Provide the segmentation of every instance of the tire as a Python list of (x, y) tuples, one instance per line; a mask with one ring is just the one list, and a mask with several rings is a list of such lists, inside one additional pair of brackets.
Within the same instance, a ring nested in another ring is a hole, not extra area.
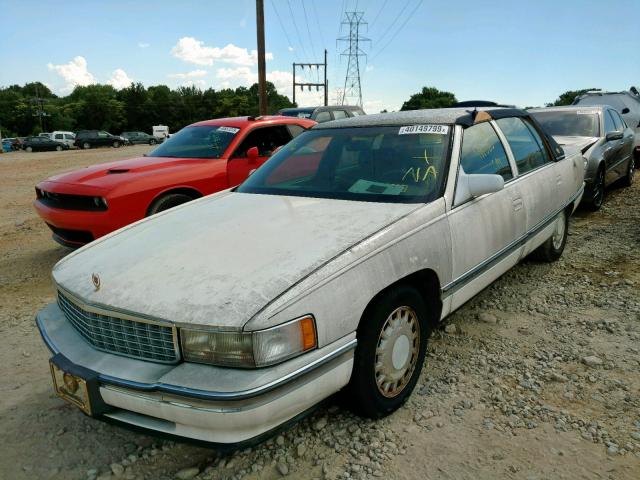
[(33, 148), (31, 146), (27, 146), (25, 150), (28, 152), (33, 152)]
[(600, 167), (597, 171), (593, 186), (592, 194), (592, 198), (588, 200), (587, 205), (590, 211), (598, 211), (602, 206), (604, 202), (606, 194), (605, 183), (605, 171), (603, 167)]
[(533, 252), (532, 257), (541, 261), (550, 263), (558, 260), (561, 256), (565, 247), (568, 236), (569, 224), (569, 216), (566, 210), (559, 213), (554, 222), (555, 226), (554, 232), (551, 237), (544, 242), (540, 247)]
[(168, 194), (155, 200), (150, 207), (148, 211), (148, 217), (155, 214), (169, 209), (182, 204), (193, 200), (194, 198), (188, 195), (184, 194)]
[(64, 148), (60, 146), (56, 146), (56, 151), (62, 151), (63, 149)]
[(629, 187), (633, 185), (635, 174), (635, 160), (632, 156), (632, 158), (630, 158), (629, 163), (627, 170), (626, 176), (622, 178), (622, 185), (626, 187)]
[(149, 145), (155, 145), (157, 143), (155, 139), (151, 139), (149, 142)]
[(91, 144), (87, 142), (85, 142), (82, 144), (82, 148), (85, 149), (89, 149), (91, 148)]
[(425, 357), (430, 324), (426, 305), (420, 293), (414, 288), (408, 285), (399, 285), (376, 298), (366, 309), (357, 331), (358, 344), (354, 356), (354, 365), (350, 382), (347, 388), (347, 397), (351, 409), (360, 416), (371, 418), (380, 418), (391, 414), (405, 403), (418, 381)]
[(113, 147), (115, 148), (119, 148), (120, 146), (120, 142), (116, 141), (113, 142)]

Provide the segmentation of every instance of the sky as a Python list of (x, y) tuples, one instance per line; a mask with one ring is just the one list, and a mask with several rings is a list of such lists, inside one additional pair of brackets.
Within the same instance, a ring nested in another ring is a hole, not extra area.
[[(364, 12), (360, 35), (371, 40), (360, 43), (363, 54), (359, 61), (364, 109), (371, 114), (383, 109), (397, 110), (408, 97), (426, 85), (453, 92), (459, 100), (483, 99), (521, 106), (541, 106), (568, 90), (591, 88), (620, 91), (640, 83), (640, 54), (638, 49), (640, 0), (437, 0), (264, 0), (268, 78), (281, 93), (291, 97), (292, 62), (323, 62), (323, 48), (328, 50), (329, 103), (335, 104), (345, 81), (347, 58), (339, 54), (347, 49), (347, 43), (335, 40), (349, 34), (349, 28), (341, 25), (347, 11)], [(251, 84), (257, 82), (255, 0), (155, 0), (151, 2), (79, 0), (0, 0), (0, 87), (40, 80), (59, 95), (68, 94), (76, 84), (109, 83), (119, 89), (133, 81), (149, 86), (163, 83), (173, 88), (186, 85), (217, 89)], [(296, 92), (300, 105), (321, 104), (322, 92)], [(304, 78), (315, 83), (322, 78), (322, 72), (306, 68)]]

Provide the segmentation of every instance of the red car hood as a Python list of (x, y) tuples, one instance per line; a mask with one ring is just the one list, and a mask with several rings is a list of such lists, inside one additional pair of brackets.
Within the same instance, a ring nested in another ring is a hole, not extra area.
[(170, 158), (165, 157), (140, 157), (98, 164), (74, 171), (53, 176), (49, 178), (44, 182), (52, 182), (93, 187), (103, 190), (109, 190), (125, 182), (130, 182), (133, 176), (141, 176), (160, 171), (179, 170), (193, 167), (200, 164), (211, 162), (211, 159)]

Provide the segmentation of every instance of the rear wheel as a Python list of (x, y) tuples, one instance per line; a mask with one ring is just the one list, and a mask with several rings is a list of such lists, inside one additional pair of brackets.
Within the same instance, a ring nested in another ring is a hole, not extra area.
[(63, 147), (62, 149), (62, 146), (56, 146), (56, 151), (62, 151)]
[(193, 200), (193, 197), (185, 194), (168, 194), (155, 200), (149, 209), (148, 216), (155, 214)]
[(415, 288), (407, 285), (400, 285), (385, 293), (375, 300), (366, 310), (357, 331), (358, 344), (354, 356), (354, 367), (348, 387), (348, 399), (354, 412), (360, 415), (371, 418), (379, 418), (390, 414), (403, 405), (413, 390), (419, 378), (425, 356), (429, 331), (428, 311), (422, 296)]
[(568, 235), (569, 217), (567, 211), (561, 211), (553, 222), (554, 228), (552, 236), (548, 239), (535, 251), (534, 251), (532, 256), (540, 261), (551, 262), (558, 260), (562, 254), (565, 247)]
[(26, 151), (29, 152), (33, 152), (33, 148), (31, 146), (27, 146), (29, 147), (26, 147)]
[(83, 149), (90, 149), (91, 147), (90, 143), (86, 142), (82, 143)]
[(605, 196), (605, 171), (603, 167), (599, 167), (593, 186), (592, 191), (592, 196), (588, 203), (589, 210), (595, 211), (599, 210), (602, 206), (604, 202)]
[(634, 157), (630, 158), (626, 176), (623, 179), (623, 185), (627, 187), (629, 187), (633, 185), (635, 173), (635, 162)]

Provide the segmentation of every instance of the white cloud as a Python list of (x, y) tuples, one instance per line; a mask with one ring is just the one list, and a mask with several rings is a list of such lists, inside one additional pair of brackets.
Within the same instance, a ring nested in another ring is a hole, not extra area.
[(221, 84), (227, 88), (231, 88), (239, 86), (249, 86), (258, 81), (257, 73), (252, 71), (249, 67), (225, 68), (218, 68), (216, 72), (216, 77), (224, 82)]
[(293, 52), (294, 50), (294, 48), (290, 46), (287, 47), (289, 52)]
[(133, 81), (127, 74), (123, 69), (117, 68), (119, 69), (114, 70), (111, 77), (107, 83), (115, 88), (119, 90), (128, 87)]
[(87, 70), (87, 62), (85, 58), (81, 56), (76, 56), (68, 64), (54, 65), (51, 63), (48, 64), (48, 69), (55, 72), (63, 78), (66, 84), (60, 91), (64, 93), (67, 93), (77, 86), (84, 86), (96, 83), (96, 78)]
[[(230, 43), (223, 48), (206, 46), (203, 42), (191, 37), (181, 37), (171, 51), (174, 56), (186, 62), (201, 65), (212, 65), (216, 62), (222, 62), (245, 66), (254, 66), (257, 62), (257, 54), (256, 50), (249, 51), (245, 48), (238, 47)], [(264, 56), (268, 60), (273, 60), (273, 54), (269, 52)]]
[(193, 86), (202, 89), (206, 86), (206, 84), (205, 80), (199, 79), (197, 80), (188, 80), (182, 83), (181, 86), (188, 87)]
[(150, 45), (149, 43), (141, 42), (140, 42), (137, 44), (139, 48), (144, 49), (148, 48)]
[(206, 71), (201, 69), (197, 69), (192, 71), (184, 73), (180, 73), (170, 74), (168, 76), (169, 78), (182, 79), (191, 79), (203, 77), (207, 75), (209, 73)]

